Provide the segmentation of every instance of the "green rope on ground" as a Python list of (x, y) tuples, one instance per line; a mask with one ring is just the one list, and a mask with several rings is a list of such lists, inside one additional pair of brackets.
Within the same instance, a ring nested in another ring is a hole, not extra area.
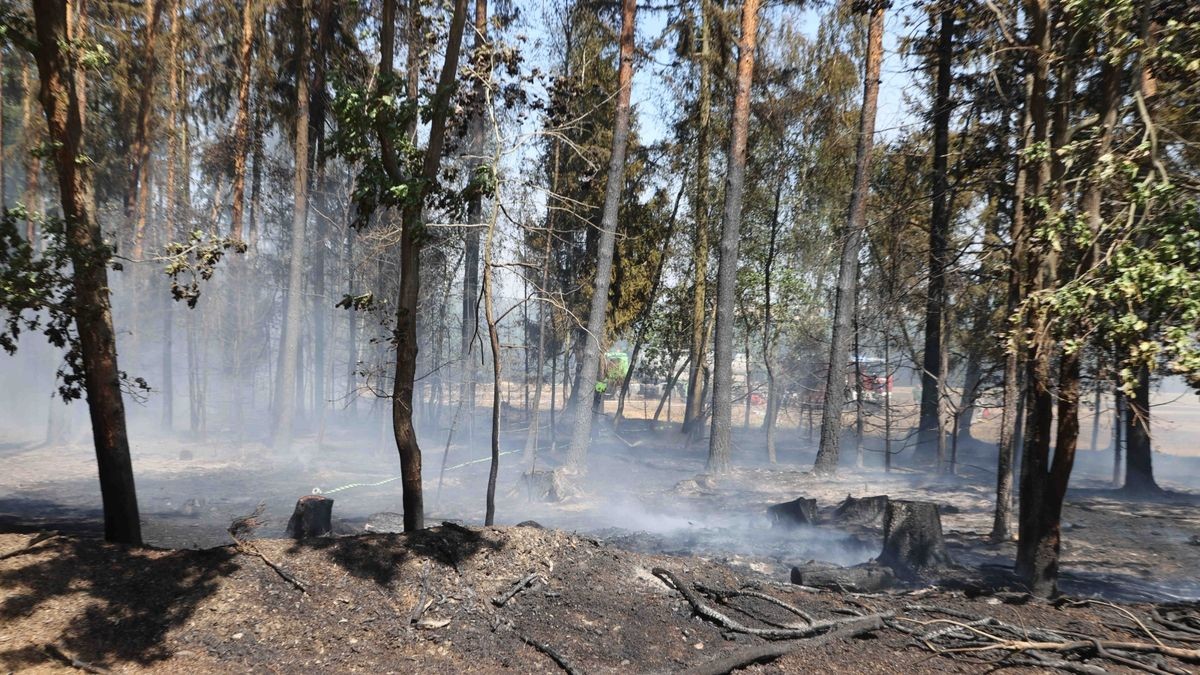
[[(317, 495), (327, 495), (354, 488), (379, 486), (401, 479), (400, 474), (374, 483), (352, 483), (328, 490), (323, 490), (318, 487), (313, 487), (312, 494)], [(487, 457), (473, 460), (449, 467), (445, 470), (449, 471), (484, 462), (490, 461), (491, 457)], [(510, 455), (519, 452), (518, 450), (514, 450), (500, 453), (500, 456)]]

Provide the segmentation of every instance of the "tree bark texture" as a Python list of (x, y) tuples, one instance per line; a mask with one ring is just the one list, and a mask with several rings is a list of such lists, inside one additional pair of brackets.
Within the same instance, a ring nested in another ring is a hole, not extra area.
[(882, 50), (884, 3), (876, 3), (870, 8), (863, 100), (856, 151), (856, 165), (846, 229), (843, 234), (828, 371), (823, 399), (820, 444), (813, 470), (821, 474), (836, 473), (839, 457), (845, 382), (845, 368), (849, 353), (853, 309), (856, 305), (858, 261), (863, 233), (865, 229), (870, 178), (870, 168), (879, 90)]

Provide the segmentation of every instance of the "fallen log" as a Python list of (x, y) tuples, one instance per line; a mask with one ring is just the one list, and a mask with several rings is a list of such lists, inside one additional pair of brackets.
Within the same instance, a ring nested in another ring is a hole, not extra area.
[(884, 628), (883, 618), (877, 615), (846, 622), (819, 636), (755, 646), (682, 671), (687, 675), (722, 675), (755, 664), (766, 663), (803, 649), (815, 647), (837, 640), (856, 637)]
[(849, 568), (829, 567), (820, 564), (813, 566), (794, 566), (791, 572), (791, 580), (793, 584), (817, 588), (844, 590), (859, 592), (873, 592), (892, 587), (897, 579), (893, 570), (885, 566), (868, 564)]

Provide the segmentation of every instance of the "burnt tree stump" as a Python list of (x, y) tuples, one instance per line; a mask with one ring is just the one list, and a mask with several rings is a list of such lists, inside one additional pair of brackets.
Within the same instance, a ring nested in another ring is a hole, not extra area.
[(295, 539), (325, 536), (332, 532), (332, 515), (333, 499), (320, 495), (306, 495), (298, 500), (293, 513), (287, 525), (287, 533)]
[(884, 517), (889, 501), (889, 497), (884, 495), (856, 498), (849, 495), (834, 512), (833, 516), (834, 520), (840, 523), (859, 524), (872, 524), (879, 521)]
[(898, 576), (911, 578), (920, 576), (922, 572), (932, 570), (952, 563), (945, 545), (938, 504), (928, 502), (891, 500), (887, 505), (884, 521), (884, 535), (883, 550), (877, 561), (894, 569)]
[(815, 525), (817, 521), (817, 505), (815, 499), (801, 497), (792, 501), (775, 505), (768, 507), (767, 512), (773, 526), (789, 528)]

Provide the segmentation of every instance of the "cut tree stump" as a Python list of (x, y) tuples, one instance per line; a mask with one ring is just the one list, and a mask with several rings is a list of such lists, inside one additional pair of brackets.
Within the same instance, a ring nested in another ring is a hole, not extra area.
[(821, 563), (810, 562), (804, 565), (793, 567), (791, 574), (791, 580), (793, 584), (811, 587), (860, 592), (873, 592), (891, 587), (895, 581), (895, 575), (889, 567), (873, 564), (868, 564), (847, 568)]
[(929, 502), (890, 500), (887, 506), (884, 521), (884, 539), (882, 552), (878, 559), (881, 564), (892, 567), (899, 576), (906, 578), (920, 577), (922, 573), (953, 563), (945, 545), (938, 504)]
[(846, 499), (834, 512), (833, 516), (834, 520), (840, 523), (857, 524), (872, 524), (879, 521), (884, 517), (890, 498), (886, 495), (881, 495), (859, 498), (848, 495)]
[(773, 526), (786, 528), (815, 525), (817, 520), (817, 505), (815, 499), (801, 497), (792, 501), (775, 505), (768, 507), (767, 512)]
[(287, 533), (295, 539), (325, 536), (332, 532), (332, 515), (333, 499), (320, 495), (306, 495), (298, 500), (293, 514), (287, 526)]

